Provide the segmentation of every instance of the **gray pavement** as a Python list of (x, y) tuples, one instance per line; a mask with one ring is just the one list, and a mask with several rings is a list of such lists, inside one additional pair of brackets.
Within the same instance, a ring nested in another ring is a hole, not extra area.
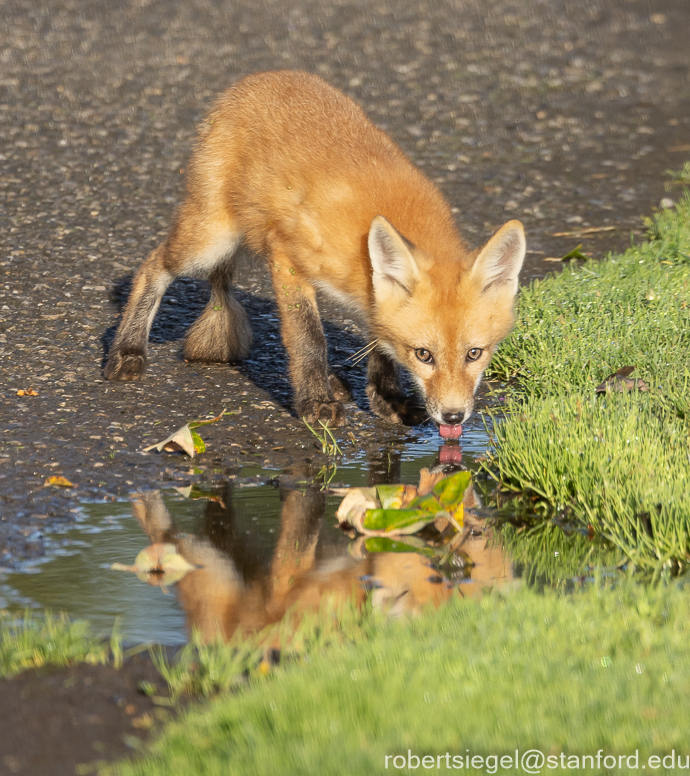
[[(320, 74), (357, 100), (447, 194), (469, 243), (478, 244), (509, 217), (524, 220), (530, 249), (524, 280), (559, 266), (545, 259), (561, 256), (579, 244), (598, 257), (642, 234), (641, 220), (666, 196), (664, 171), (690, 159), (690, 4), (685, 0), (459, 0), (317, 2), (161, 0), (123, 2), (2, 0), (0, 35), (0, 568), (41, 552), (43, 533), (73, 519), (79, 499), (110, 499), (173, 481), (214, 480), (248, 462), (303, 471), (322, 465), (309, 434), (289, 412), (289, 392), (275, 311), (262, 273), (247, 269), (241, 280), (242, 298), (251, 312), (257, 343), (251, 358), (239, 367), (189, 365), (179, 359), (180, 338), (206, 299), (204, 283), (180, 280), (167, 293), (152, 334), (150, 372), (142, 384), (112, 384), (102, 380), (102, 362), (135, 268), (164, 235), (183, 190), (183, 175), (197, 124), (216, 94), (242, 75), (266, 69), (303, 68)], [(140, 453), (141, 447), (163, 437), (188, 420), (225, 408), (243, 411), (205, 433), (210, 448), (193, 470), (185, 457)], [(355, 388), (357, 405), (345, 443), (372, 451), (422, 432), (387, 428), (366, 411), (363, 367), (346, 370)], [(340, 364), (363, 343), (361, 331), (338, 310), (329, 310), (332, 359)], [(49, 475), (64, 475), (78, 486), (64, 491), (42, 486)], [(610, 227), (582, 236), (579, 229)], [(17, 396), (31, 386), (38, 396)]]

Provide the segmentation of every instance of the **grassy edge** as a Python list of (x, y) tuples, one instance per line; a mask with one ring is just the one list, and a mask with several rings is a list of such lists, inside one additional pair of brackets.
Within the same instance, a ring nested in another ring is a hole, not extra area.
[(61, 667), (81, 662), (92, 664), (121, 663), (122, 648), (116, 622), (110, 641), (106, 642), (93, 635), (89, 623), (82, 621), (72, 621), (64, 614), (55, 615), (48, 612), (39, 616), (27, 611), (21, 619), (7, 612), (0, 612), (0, 677), (7, 678), (26, 670), (40, 668), (50, 665)]
[[(211, 701), (189, 708), (179, 721), (169, 723), (134, 759), (102, 766), (102, 773), (128, 775), (165, 773), (226, 774), (229, 761), (237, 773), (291, 773), (368, 774), (379, 770), (386, 755), (412, 750), (422, 755), (461, 751), (462, 746), (484, 756), (529, 747), (582, 753), (602, 747), (618, 753), (637, 748), (645, 755), (683, 749), (689, 705), (690, 675), (685, 650), (690, 630), (687, 593), (676, 584), (649, 588), (628, 582), (611, 589), (599, 581), (567, 596), (524, 590), (514, 593), (489, 595), (479, 602), (458, 596), (450, 605), (405, 622), (389, 621), (370, 611), (326, 606), (298, 622), (294, 620), (229, 645), (191, 644), (171, 690), (193, 689), (189, 678), (195, 674), (196, 689), (216, 693)], [(16, 668), (113, 660), (111, 645), (95, 640), (84, 623), (30, 617), (10, 625)], [(290, 658), (274, 665), (267, 655), (281, 638)]]
[[(565, 267), (563, 272), (531, 284), (521, 295), (516, 328), (494, 359), (494, 375), (517, 381), (507, 386), (504, 408), (492, 412), (494, 445), (482, 467), (504, 493), (517, 494), (511, 509), (532, 514), (532, 523), (554, 518), (602, 536), (636, 568), (653, 578), (685, 571), (690, 554), (690, 370), (687, 361), (690, 343), (690, 199), (687, 190), (673, 209), (662, 211), (647, 222), (649, 237), (622, 254)], [(630, 393), (595, 394), (595, 387), (611, 373), (633, 363), (636, 367)], [(638, 377), (644, 381), (643, 391), (636, 390)]]
[(428, 611), (410, 622), (388, 622), (366, 630), (365, 638), (332, 643), (300, 660), (253, 677), (244, 692), (220, 695), (203, 707), (193, 709), (165, 728), (160, 737), (136, 759), (109, 765), (101, 772), (126, 776), (178, 773), (207, 774), (239, 773), (366, 774), (384, 771), (384, 757), (411, 749), (419, 755), (471, 752), (484, 755), (536, 747), (547, 752), (594, 753), (603, 747), (607, 752), (657, 754), (684, 750), (690, 681), (685, 648), (690, 630), (687, 594), (675, 586), (647, 588), (629, 582), (615, 589), (596, 584), (567, 596), (525, 590), (505, 596), (495, 594), (478, 601), (458, 598), (441, 609)]

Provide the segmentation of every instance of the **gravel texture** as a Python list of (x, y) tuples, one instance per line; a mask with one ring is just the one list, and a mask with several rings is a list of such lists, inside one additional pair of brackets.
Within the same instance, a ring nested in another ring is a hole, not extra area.
[[(444, 191), (470, 244), (478, 244), (508, 218), (525, 222), (529, 252), (523, 280), (559, 268), (556, 259), (578, 246), (595, 255), (622, 248), (642, 232), (641, 216), (678, 193), (665, 190), (665, 171), (690, 158), (690, 4), (685, 0), (378, 0), (266, 2), (187, 0), (75, 1), (4, 0), (0, 33), (0, 568), (42, 553), (42, 533), (73, 518), (80, 499), (110, 499), (167, 482), (220, 478), (246, 464), (316, 472), (325, 461), (300, 421), (291, 415), (285, 356), (267, 280), (256, 263), (240, 277), (241, 298), (250, 311), (257, 344), (242, 366), (198, 366), (180, 360), (181, 336), (206, 301), (205, 283), (182, 279), (169, 289), (153, 329), (150, 371), (142, 384), (116, 384), (103, 381), (101, 367), (135, 268), (164, 235), (183, 192), (183, 175), (197, 124), (217, 93), (248, 72), (297, 67), (318, 73), (358, 101)], [(350, 427), (339, 434), (347, 450), (377, 451), (429, 430), (388, 428), (369, 414), (364, 396), (364, 364), (348, 368), (345, 359), (365, 343), (361, 330), (338, 309), (326, 308), (332, 359), (356, 388)], [(239, 413), (204, 431), (209, 451), (192, 463), (183, 455), (142, 454), (141, 447), (163, 438), (188, 420), (218, 413), (223, 407)], [(75, 488), (43, 487), (50, 475), (63, 475)], [(32, 387), (38, 396), (17, 396)]]

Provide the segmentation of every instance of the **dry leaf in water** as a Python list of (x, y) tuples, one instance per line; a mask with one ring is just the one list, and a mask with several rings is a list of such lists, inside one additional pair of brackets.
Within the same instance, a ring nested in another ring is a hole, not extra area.
[(420, 487), (405, 485), (381, 485), (371, 488), (354, 488), (345, 496), (335, 515), (343, 529), (352, 526), (360, 535), (381, 537), (413, 534), (440, 518), (446, 521), (443, 525), (452, 524), (455, 530), (460, 530), (463, 520), (463, 495), (471, 480), (470, 472), (458, 472), (447, 477), (442, 474), (432, 474), (426, 469), (420, 472)]
[(376, 498), (376, 488), (358, 488), (350, 489), (339, 506), (335, 516), (341, 526), (356, 526), (361, 520), (368, 509), (375, 509), (379, 507), (379, 503)]
[(205, 500), (219, 504), (225, 510), (225, 503), (220, 495), (215, 494), (215, 493), (202, 490), (197, 485), (190, 485), (185, 487), (175, 487), (175, 489), (183, 498), (191, 500)]
[(152, 585), (164, 587), (174, 584), (184, 577), (190, 571), (195, 570), (199, 567), (191, 563), (178, 553), (176, 546), (171, 543), (153, 543), (139, 552), (133, 565), (126, 565), (119, 563), (112, 563), (111, 569), (131, 572), (136, 574), (141, 581), (145, 581)]
[(431, 472), (426, 468), (421, 468), (420, 473), (418, 491), (417, 496), (424, 496), (431, 492), (436, 485), (446, 476), (443, 471)]

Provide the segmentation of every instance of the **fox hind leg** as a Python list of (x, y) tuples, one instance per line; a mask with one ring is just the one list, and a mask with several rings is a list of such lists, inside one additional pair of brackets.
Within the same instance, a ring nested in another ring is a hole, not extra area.
[(147, 366), (147, 342), (151, 326), (162, 297), (175, 276), (166, 269), (166, 256), (168, 249), (168, 240), (152, 252), (136, 274), (122, 320), (110, 348), (104, 372), (105, 379), (112, 380), (129, 381), (143, 379)]
[[(110, 380), (139, 380), (143, 378), (147, 365), (147, 344), (151, 326), (162, 297), (170, 283), (178, 276), (211, 277), (212, 289), (211, 300), (191, 337), (188, 357), (206, 360), (229, 360), (225, 356), (237, 357), (248, 349), (251, 339), (250, 327), (241, 305), (227, 292), (232, 270), (232, 258), (241, 240), (241, 233), (225, 209), (197, 205), (188, 201), (180, 208), (175, 222), (166, 240), (152, 252), (136, 274), (122, 320), (110, 349), (103, 376)], [(219, 335), (227, 333), (230, 344), (222, 347), (218, 344)]]
[(186, 360), (213, 363), (231, 362), (240, 360), (248, 354), (252, 343), (252, 332), (247, 314), (230, 289), (233, 266), (230, 260), (216, 269), (210, 274), (211, 297), (201, 316), (190, 328), (185, 338), (184, 355)]

